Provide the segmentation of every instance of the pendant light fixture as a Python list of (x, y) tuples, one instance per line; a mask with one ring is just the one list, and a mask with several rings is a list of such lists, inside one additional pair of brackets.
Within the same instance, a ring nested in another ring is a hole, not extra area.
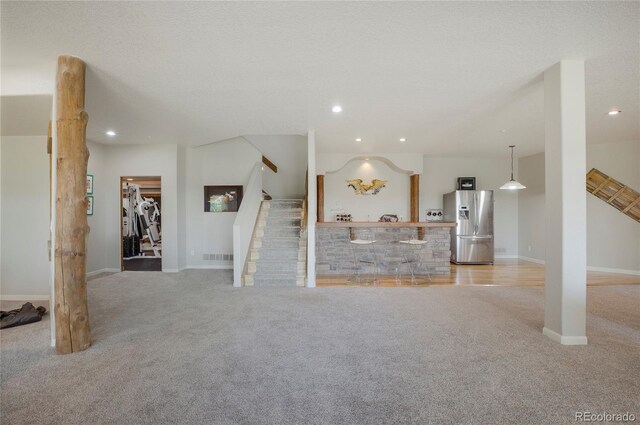
[(511, 150), (511, 176), (509, 181), (500, 187), (500, 189), (511, 190), (516, 190), (525, 189), (526, 187), (514, 179), (513, 172), (513, 150), (515, 146), (516, 145), (510, 145), (509, 147)]

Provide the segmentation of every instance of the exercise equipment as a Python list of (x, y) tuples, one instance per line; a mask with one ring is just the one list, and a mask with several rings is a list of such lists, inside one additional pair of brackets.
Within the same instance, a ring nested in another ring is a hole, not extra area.
[[(160, 208), (157, 202), (152, 198), (142, 196), (140, 185), (129, 183), (123, 183), (123, 197), (122, 201), (123, 209), (123, 255), (124, 259), (139, 256), (152, 256), (160, 259), (162, 248), (161, 241)], [(146, 255), (152, 252), (154, 255)]]

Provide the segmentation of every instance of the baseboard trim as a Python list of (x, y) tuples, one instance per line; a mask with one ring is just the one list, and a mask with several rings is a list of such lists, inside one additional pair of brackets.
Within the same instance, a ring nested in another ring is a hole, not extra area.
[[(587, 266), (587, 271), (599, 272), (616, 274), (620, 274), (640, 276), (640, 270), (632, 270), (612, 268), (599, 267), (591, 266)], [(546, 261), (524, 256), (517, 257), (522, 260), (535, 263), (544, 265)]]
[(190, 265), (183, 268), (186, 269), (210, 269), (227, 270), (231, 270), (233, 269), (233, 265)]
[(177, 273), (181, 270), (177, 268), (163, 268), (162, 271), (164, 273)]
[(633, 275), (640, 276), (640, 271), (636, 270), (629, 270), (612, 268), (608, 268), (598, 267), (588, 266), (587, 269), (588, 271), (609, 273)]
[(554, 331), (544, 326), (543, 330), (543, 334), (555, 342), (559, 343), (562, 345), (587, 345), (587, 336), (565, 336), (561, 335)]
[(0, 295), (0, 301), (50, 301), (50, 296), (48, 295)]
[(103, 273), (116, 273), (121, 272), (121, 270), (116, 268), (102, 268), (104, 269), (94, 270), (96, 271), (87, 272), (86, 276), (89, 277), (97, 275)]
[(519, 259), (526, 261), (544, 265), (546, 261), (538, 259), (524, 256), (518, 256)]
[(497, 259), (517, 259), (520, 257), (517, 255), (508, 255), (504, 254), (506, 255), (495, 255), (494, 258)]

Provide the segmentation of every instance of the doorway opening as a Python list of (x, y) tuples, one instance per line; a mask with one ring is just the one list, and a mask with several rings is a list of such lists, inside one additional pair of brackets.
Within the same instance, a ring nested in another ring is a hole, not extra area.
[(120, 178), (121, 196), (120, 212), (121, 216), (121, 271), (162, 271), (162, 265), (161, 203), (162, 199), (161, 186), (161, 177), (155, 176), (125, 176)]

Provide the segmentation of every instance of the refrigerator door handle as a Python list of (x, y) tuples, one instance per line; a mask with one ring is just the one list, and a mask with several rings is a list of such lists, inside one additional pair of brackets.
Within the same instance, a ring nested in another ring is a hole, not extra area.
[(475, 214), (474, 223), (474, 235), (477, 235), (478, 233), (479, 212), (478, 209), (478, 194), (476, 191), (474, 194), (474, 216)]

